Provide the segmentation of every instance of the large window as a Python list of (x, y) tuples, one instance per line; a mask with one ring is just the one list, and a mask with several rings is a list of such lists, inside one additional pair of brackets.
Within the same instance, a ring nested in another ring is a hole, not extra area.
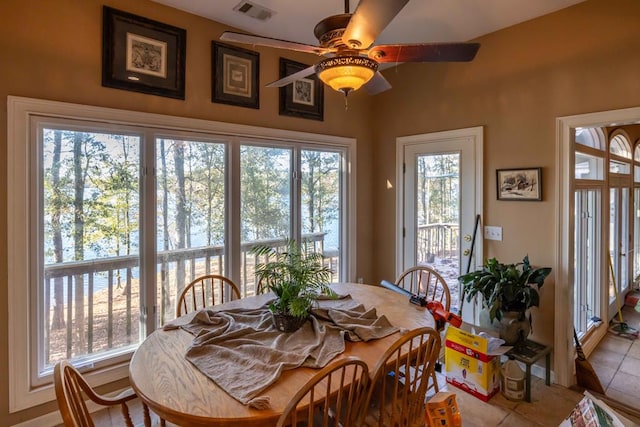
[(619, 129), (612, 132), (604, 128), (579, 128), (575, 130), (574, 159), (574, 298), (574, 325), (579, 334), (584, 336), (598, 325), (598, 319), (608, 322), (616, 312), (617, 304), (622, 304), (622, 296), (632, 280), (632, 275), (638, 268), (634, 248), (640, 244), (638, 228), (638, 189), (634, 190), (634, 177), (637, 173), (639, 152), (635, 156), (625, 132)]
[(9, 245), (12, 249), (9, 261), (10, 372), (11, 412), (53, 399), (51, 372), (56, 361), (67, 358), (86, 371), (94, 385), (126, 376), (128, 358), (139, 343), (156, 328), (175, 317), (175, 300), (186, 284), (204, 273), (224, 274), (240, 285), (243, 296), (255, 294), (255, 263), (261, 261), (250, 253), (255, 244), (283, 247), (291, 237), (312, 250), (323, 253), (336, 281), (354, 280), (348, 266), (353, 257), (354, 220), (348, 216), (353, 186), (353, 140), (348, 139), (96, 108), (11, 97), (9, 131), (9, 199)]

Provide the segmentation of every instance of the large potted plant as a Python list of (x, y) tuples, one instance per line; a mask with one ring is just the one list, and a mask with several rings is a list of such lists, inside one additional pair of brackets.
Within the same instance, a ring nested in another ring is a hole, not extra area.
[(539, 290), (551, 271), (551, 267), (535, 268), (530, 265), (529, 259), (526, 255), (521, 263), (511, 264), (504, 264), (499, 262), (494, 258), (488, 259), (482, 269), (460, 276), (459, 280), (463, 285), (463, 294), (469, 302), (479, 294), (482, 298), (483, 307), (488, 311), (489, 322), (499, 331), (501, 337), (508, 344), (512, 345), (527, 337), (531, 330), (531, 315), (527, 316), (528, 308), (540, 306)]
[(305, 321), (311, 308), (321, 294), (331, 297), (336, 297), (335, 293), (329, 286), (332, 274), (331, 270), (322, 263), (324, 258), (321, 254), (314, 252), (303, 252), (294, 240), (289, 240), (284, 251), (278, 251), (274, 248), (266, 246), (257, 246), (251, 251), (256, 255), (266, 257), (267, 262), (257, 264), (255, 274), (262, 282), (267, 284), (269, 290), (275, 294), (276, 298), (269, 306), (274, 318), (275, 325), (280, 331), (291, 332), (298, 329)]

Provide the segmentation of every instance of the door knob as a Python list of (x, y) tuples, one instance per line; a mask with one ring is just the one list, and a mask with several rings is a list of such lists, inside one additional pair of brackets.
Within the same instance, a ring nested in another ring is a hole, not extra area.
[(470, 249), (466, 249), (463, 251), (463, 255), (465, 256), (469, 256), (470, 254)]
[(467, 233), (464, 237), (464, 240), (468, 242), (470, 242), (472, 240), (472, 236), (468, 234)]

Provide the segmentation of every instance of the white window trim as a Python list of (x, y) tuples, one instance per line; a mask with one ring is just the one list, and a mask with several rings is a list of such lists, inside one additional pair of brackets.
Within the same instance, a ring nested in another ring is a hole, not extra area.
[[(29, 338), (36, 326), (29, 317), (30, 281), (34, 279), (34, 271), (30, 270), (29, 259), (34, 250), (28, 225), (30, 180), (34, 179), (30, 171), (30, 116), (37, 115), (151, 127), (266, 139), (294, 141), (301, 143), (332, 145), (346, 147), (348, 205), (346, 216), (345, 253), (347, 280), (355, 281), (356, 239), (356, 182), (356, 138), (349, 138), (211, 121), (116, 109), (11, 96), (7, 97), (7, 173), (8, 237), (8, 328), (9, 360), (9, 413), (19, 411), (56, 399), (52, 384), (32, 390), (29, 365), (31, 360)], [(128, 362), (88, 374), (87, 379), (93, 386), (128, 377)]]
[(556, 219), (555, 223), (556, 233), (555, 307), (554, 328), (554, 362), (555, 382), (568, 388), (574, 381), (573, 372), (574, 364), (573, 325), (573, 254), (573, 225), (572, 218), (573, 214), (574, 180), (574, 149), (571, 135), (572, 129), (580, 127), (603, 127), (631, 123), (640, 123), (640, 107), (561, 117), (556, 118)]

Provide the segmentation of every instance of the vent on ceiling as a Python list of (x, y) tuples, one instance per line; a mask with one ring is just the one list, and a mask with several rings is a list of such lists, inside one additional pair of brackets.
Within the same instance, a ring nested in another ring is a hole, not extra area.
[(265, 7), (251, 2), (246, 0), (243, 0), (237, 5), (233, 8), (233, 10), (241, 13), (251, 17), (258, 20), (263, 21), (270, 19), (275, 12)]

